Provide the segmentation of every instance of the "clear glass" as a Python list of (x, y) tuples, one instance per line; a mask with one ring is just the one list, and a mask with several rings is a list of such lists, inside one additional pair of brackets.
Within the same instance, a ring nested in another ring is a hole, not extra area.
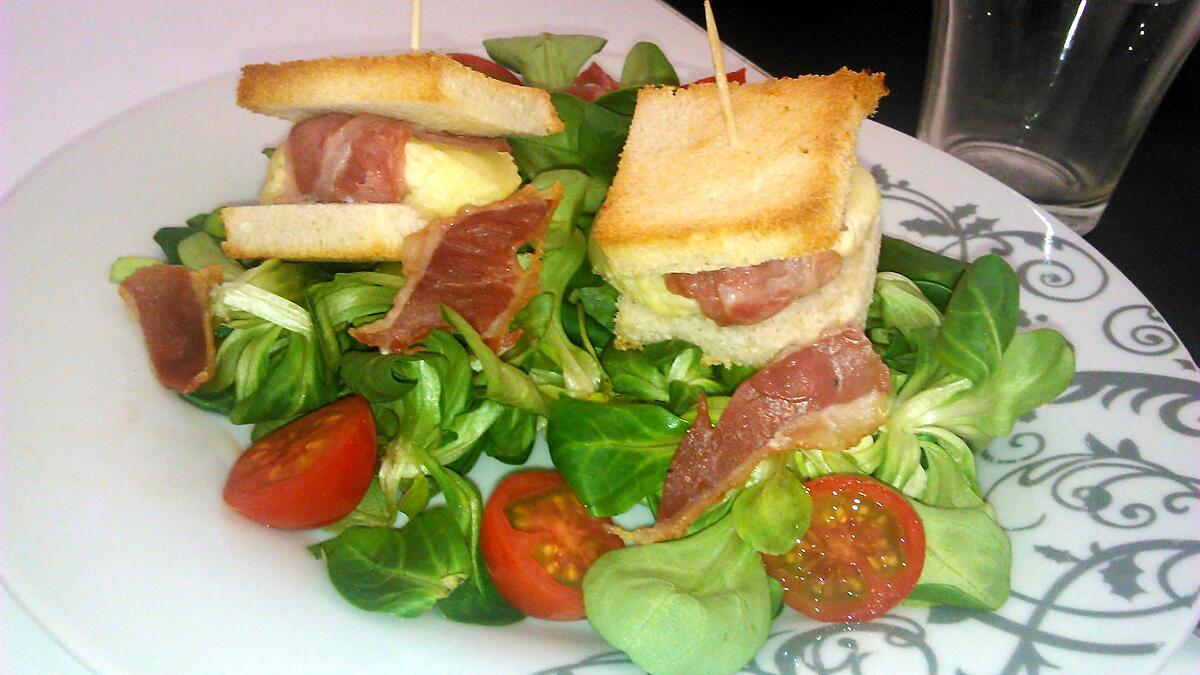
[(1086, 235), (1099, 219), (1151, 116), (1200, 34), (1200, 0), (935, 0), (933, 33), (925, 91), (917, 133), (919, 138), (989, 173), (1047, 209), (1075, 231)]

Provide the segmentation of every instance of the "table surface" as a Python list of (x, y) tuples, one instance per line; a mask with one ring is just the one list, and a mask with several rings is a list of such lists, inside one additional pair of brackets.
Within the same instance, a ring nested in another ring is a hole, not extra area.
[[(234, 70), (239, 63), (302, 57), (322, 53), (394, 50), (407, 31), (407, 4), (398, 0), (365, 0), (353, 3), (326, 3), (304, 0), (262, 0), (249, 6), (232, 0), (212, 0), (206, 3), (165, 3), (127, 0), (104, 3), (0, 3), (0, 195), (5, 194), (38, 164), (91, 129), (132, 106), (185, 85)], [(1146, 294), (1194, 356), (1200, 355), (1200, 316), (1193, 298), (1200, 274), (1200, 142), (1194, 126), (1200, 111), (1200, 57), (1192, 55), (1162, 103), (1096, 231), (1087, 238)], [(911, 135), (916, 127), (931, 20), (927, 2), (790, 3), (791, 9), (775, 9), (771, 3), (719, 1), (714, 4), (724, 42), (774, 75), (829, 72), (843, 65), (886, 72), (891, 93), (881, 105), (876, 120)], [(86, 671), (51, 640), (5, 591), (0, 597), (0, 671), (12, 673), (82, 673)], [(556, 29), (572, 24), (572, 17), (550, 12), (568, 3), (522, 0), (519, 11), (497, 12), (497, 35), (529, 31), (529, 16), (549, 16)], [(1192, 639), (1164, 673), (1189, 673), (1200, 658), (1200, 640)], [(692, 21), (703, 21), (699, 1), (668, 0)], [(427, 23), (428, 44), (454, 44), (451, 31), (431, 28), (446, 22)], [(615, 0), (572, 1), (574, 12), (597, 14), (600, 4), (607, 12)], [(655, 6), (655, 0), (621, 0), (620, 16), (634, 16), (633, 5)], [(426, 17), (438, 17), (437, 3), (426, 1)], [(463, 4), (462, 0), (441, 0), (443, 8)]]

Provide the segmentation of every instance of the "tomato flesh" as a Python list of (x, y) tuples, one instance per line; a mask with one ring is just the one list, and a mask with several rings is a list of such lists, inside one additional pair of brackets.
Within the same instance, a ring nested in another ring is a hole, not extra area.
[(784, 603), (810, 617), (826, 622), (866, 621), (886, 613), (911, 592), (923, 568), (925, 545), (924, 529), (914, 510), (900, 494), (880, 482), (858, 475), (833, 475), (805, 483), (815, 503), (810, 528), (790, 551), (780, 556), (763, 555), (766, 570), (784, 586)]
[(553, 620), (577, 620), (585, 617), (581, 585), (587, 570), (602, 553), (624, 546), (622, 540), (603, 529), (609, 520), (592, 517), (557, 471), (530, 471), (511, 475), (500, 483), (486, 505), (482, 520), (481, 546), (485, 561), (500, 593), (516, 607), (530, 616)]
[(376, 447), (375, 425), (367, 401), (360, 396), (351, 396), (321, 408), (274, 431), (250, 446), (233, 466), (227, 479), (223, 495), (225, 502), (236, 511), (256, 522), (283, 529), (307, 529), (331, 524), (349, 513), (362, 499), (375, 473)]
[(516, 75), (502, 66), (486, 58), (467, 53), (448, 53), (447, 56), (470, 68), (495, 79), (512, 84), (521, 85), (522, 83)]

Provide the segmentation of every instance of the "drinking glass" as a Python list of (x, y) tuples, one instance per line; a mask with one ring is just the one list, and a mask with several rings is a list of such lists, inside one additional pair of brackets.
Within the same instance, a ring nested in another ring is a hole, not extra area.
[(935, 0), (933, 33), (925, 91), (917, 133), (918, 137), (999, 179), (1037, 203), (1082, 235), (1095, 227), (1133, 151), (1167, 88), (1200, 36), (1200, 0)]

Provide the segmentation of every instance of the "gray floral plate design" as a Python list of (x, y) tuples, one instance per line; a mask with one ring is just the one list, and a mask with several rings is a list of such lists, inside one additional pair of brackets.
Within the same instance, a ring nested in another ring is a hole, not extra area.
[[(97, 672), (346, 672), (361, 670), (454, 673), (591, 673), (635, 670), (584, 623), (560, 624), (530, 620), (503, 629), (450, 623), (434, 615), (408, 620), (358, 611), (336, 596), (321, 566), (303, 548), (320, 534), (272, 532), (237, 517), (220, 503), (221, 486), (246, 434), (178, 400), (154, 384), (137, 330), (105, 276), (116, 255), (153, 254), (152, 229), (232, 200), (253, 198), (266, 165), (258, 150), (283, 136), (285, 123), (243, 113), (232, 104), (235, 80), (224, 77), (151, 102), (80, 140), (42, 166), (0, 206), (3, 315), (1, 416), (5, 438), (0, 476), (0, 568), (6, 588), (80, 661)], [(903, 607), (876, 622), (853, 626), (816, 624), (788, 610), (774, 623), (772, 637), (746, 671), (753, 673), (949, 673), (1154, 672), (1195, 625), (1200, 577), (1198, 442), (1200, 438), (1200, 375), (1185, 350), (1135, 287), (1086, 243), (1004, 186), (903, 134), (869, 122), (861, 131), (860, 158), (882, 186), (886, 232), (963, 259), (994, 251), (1007, 257), (1021, 276), (1024, 327), (1051, 326), (1063, 332), (1077, 349), (1079, 375), (1061, 399), (1035, 412), (978, 458), (980, 480), (1014, 542), (1013, 595), (994, 613)], [(482, 461), (471, 476), (486, 492), (505, 469)]]

